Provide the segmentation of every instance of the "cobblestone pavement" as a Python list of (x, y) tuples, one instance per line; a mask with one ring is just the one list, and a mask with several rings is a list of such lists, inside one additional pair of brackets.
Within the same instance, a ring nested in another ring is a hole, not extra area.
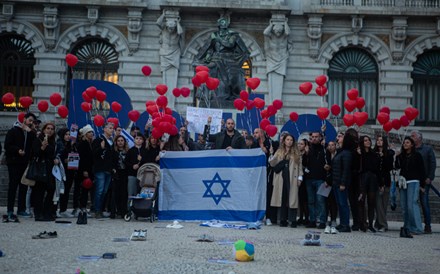
[[(399, 238), (399, 228), (402, 223), (390, 222), (390, 231), (383, 233), (370, 233), (356, 232), (333, 235), (321, 234), (322, 246), (318, 247), (301, 246), (301, 241), (308, 230), (302, 227), (296, 228), (282, 228), (278, 226), (264, 226), (259, 230), (243, 230), (201, 227), (198, 222), (182, 223), (183, 229), (170, 229), (165, 226), (172, 222), (159, 222), (151, 223), (145, 220), (126, 222), (121, 219), (112, 220), (108, 219), (100, 220), (90, 219), (87, 225), (80, 226), (75, 224), (75, 219), (63, 219), (71, 220), (72, 224), (43, 223), (21, 218), (19, 223), (0, 223), (0, 249), (6, 255), (0, 259), (0, 273), (74, 273), (78, 267), (87, 274), (92, 273), (437, 273), (440, 266), (440, 224), (433, 225), (433, 235), (417, 235), (412, 239)], [(239, 239), (250, 240), (255, 244), (255, 261), (247, 263), (235, 262), (232, 256), (232, 242)], [(134, 229), (148, 229), (146, 241), (113, 242), (115, 238), (129, 238)], [(83, 255), (95, 255), (100, 256), (106, 252), (117, 252), (117, 259), (84, 260), (78, 258)], [(57, 231), (58, 239), (31, 239), (31, 236), (44, 231)], [(214, 242), (197, 242), (198, 238), (204, 234), (214, 238)]]

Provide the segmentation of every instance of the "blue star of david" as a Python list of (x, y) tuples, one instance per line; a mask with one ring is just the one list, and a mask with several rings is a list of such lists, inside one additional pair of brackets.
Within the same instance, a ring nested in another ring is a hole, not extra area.
[[(202, 180), (207, 189), (206, 190), (203, 196), (203, 198), (208, 198), (212, 197), (215, 203), (218, 205), (222, 198), (229, 198), (231, 197), (227, 189), (231, 181), (232, 180), (222, 180), (218, 173), (216, 173), (212, 180)], [(221, 184), (221, 185), (223, 189), (220, 194), (214, 194), (211, 189), (214, 184)]]

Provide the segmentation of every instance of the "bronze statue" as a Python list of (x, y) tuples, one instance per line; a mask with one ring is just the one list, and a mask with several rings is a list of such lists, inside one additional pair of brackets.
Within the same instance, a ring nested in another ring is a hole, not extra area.
[[(246, 46), (238, 33), (228, 29), (229, 25), (229, 20), (222, 16), (217, 22), (219, 30), (211, 34), (209, 40), (201, 49), (196, 57), (195, 65), (206, 65), (210, 70), (210, 76), (220, 79), (220, 84), (216, 92), (216, 103), (213, 104), (213, 107), (220, 107), (231, 106), (233, 100), (239, 97), (239, 92), (245, 88), (245, 82), (244, 71), (242, 68), (243, 63), (249, 58), (250, 54)], [(203, 85), (199, 90), (197, 96), (202, 97), (204, 92), (207, 92), (207, 88)], [(207, 93), (209, 101), (212, 93)]]

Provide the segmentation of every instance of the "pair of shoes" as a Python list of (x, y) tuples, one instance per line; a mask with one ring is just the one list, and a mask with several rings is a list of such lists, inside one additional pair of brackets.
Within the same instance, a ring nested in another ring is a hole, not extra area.
[(376, 233), (376, 229), (372, 226), (368, 226), (368, 230), (373, 233)]
[(391, 203), (390, 208), (392, 211), (395, 211), (397, 206), (395, 203)]
[(63, 212), (60, 212), (59, 214), (60, 218), (72, 218), (75, 216), (71, 214), (66, 211)]
[(33, 235), (32, 238), (33, 239), (44, 239), (57, 238), (57, 233), (56, 231), (52, 232), (48, 232), (44, 231), (45, 232), (42, 232), (37, 235)]
[(353, 226), (352, 224), (351, 230), (354, 231), (359, 231), (359, 226), (354, 224)]
[(304, 223), (304, 219), (300, 218), (297, 220), (297, 225), (303, 225)]
[(385, 232), (388, 230), (383, 227), (381, 227), (376, 230), (379, 232)]
[(338, 231), (333, 225), (330, 229), (330, 233), (333, 234), (338, 234)]
[(30, 218), (31, 216), (31, 214), (25, 211), (20, 211), (22, 212), (17, 212), (17, 215), (24, 218)]
[(2, 223), (8, 223), (9, 221), (8, 215), (3, 215), (2, 218)]
[(325, 223), (321, 223), (316, 227), (319, 229), (325, 229), (326, 228), (326, 224)]
[(130, 240), (135, 241), (146, 241), (146, 237), (147, 231), (146, 229), (144, 230), (134, 230), (134, 231), (131, 236), (130, 239)]
[(71, 214), (75, 217), (77, 217), (79, 212), (80, 211), (76, 208), (72, 210)]
[(320, 246), (321, 244), (320, 239), (320, 235), (315, 233), (315, 234), (308, 233), (305, 235), (305, 239), (303, 241), (303, 245), (306, 246)]
[(306, 225), (306, 228), (316, 228), (316, 226), (317, 228), (316, 223), (308, 223), (310, 224)]
[(7, 216), (8, 218), (8, 222), (12, 222), (19, 223), (19, 219), (18, 219), (17, 215), (10, 213), (12, 214), (8, 214)]
[(350, 233), (351, 231), (350, 227), (348, 225), (346, 226), (341, 226), (341, 228), (337, 229), (340, 233)]
[(331, 227), (327, 225), (325, 228), (324, 233), (327, 234), (331, 234)]
[(400, 232), (400, 237), (407, 238), (413, 238), (413, 237), (407, 228), (401, 227)]
[(432, 234), (432, 230), (430, 225), (425, 225), (424, 232), (424, 234)]
[(109, 218), (111, 214), (110, 212), (102, 212), (102, 216), (105, 218)]
[(280, 225), (278, 226), (283, 227), (287, 227), (288, 226), (288, 222), (286, 221), (280, 221)]
[(297, 222), (293, 221), (290, 225), (291, 228), (297, 228)]
[(266, 224), (267, 226), (271, 226), (272, 224), (271, 220), (270, 219), (266, 219)]

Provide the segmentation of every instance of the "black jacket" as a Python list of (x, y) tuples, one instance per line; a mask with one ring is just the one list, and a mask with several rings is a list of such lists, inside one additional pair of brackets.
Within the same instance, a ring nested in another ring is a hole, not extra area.
[[(232, 138), (231, 145), (232, 149), (245, 149), (246, 145), (244, 137), (236, 130), (234, 130), (234, 134)], [(225, 138), (226, 132), (226, 130), (225, 130), (213, 135), (209, 135), (209, 137), (208, 141), (211, 142), (215, 142), (215, 149), (224, 149), (227, 147), (222, 147)]]
[(342, 185), (345, 186), (349, 186), (351, 182), (352, 178), (352, 166), (351, 168), (353, 155), (350, 150), (340, 150), (334, 157), (332, 161), (332, 177), (334, 186), (338, 186)]
[[(92, 148), (94, 165), (93, 168), (94, 173), (101, 172), (112, 172), (113, 164), (113, 159), (114, 153), (112, 153), (112, 145), (108, 142), (104, 136), (98, 136), (92, 143)], [(103, 148), (101, 147), (101, 143), (104, 139), (105, 141), (105, 147)]]
[[(7, 132), (4, 145), (5, 151), (6, 160), (8, 165), (27, 165), (30, 159), (33, 143), (36, 137), (34, 131), (26, 132), (22, 129), (20, 124), (16, 124)], [(25, 156), (20, 156), (18, 152), (20, 149), (25, 150)]]
[(85, 170), (89, 175), (89, 177), (93, 180), (94, 176), (93, 175), (93, 155), (92, 148), (91, 144), (87, 141), (85, 140), (81, 140), (78, 145), (78, 151), (80, 159), (79, 161), (79, 165), (78, 172), (79, 176), (83, 176), (82, 175)]
[(309, 148), (309, 152), (307, 154), (307, 167), (310, 172), (307, 176), (307, 179), (318, 180), (325, 180), (327, 173), (324, 167), (326, 164), (330, 165), (331, 161), (331, 157), (329, 152), (320, 144), (311, 144)]
[[(137, 176), (137, 171), (139, 170), (133, 170), (133, 165), (137, 164), (140, 166), (139, 167), (146, 163), (147, 163), (148, 157), (148, 153), (147, 149), (143, 146), (142, 147), (138, 149), (137, 147), (133, 146), (133, 147), (129, 149), (126, 155), (125, 160), (126, 167), (128, 172), (128, 176)], [(137, 158), (139, 154), (142, 158), (140, 162)]]
[(426, 178), (423, 159), (420, 153), (418, 152), (407, 154), (404, 152), (397, 157), (396, 156), (396, 161), (395, 165), (398, 170), (400, 167), (400, 176), (404, 176), (407, 181), (412, 180), (419, 180), (420, 184), (420, 188), (425, 186), (425, 178)]

